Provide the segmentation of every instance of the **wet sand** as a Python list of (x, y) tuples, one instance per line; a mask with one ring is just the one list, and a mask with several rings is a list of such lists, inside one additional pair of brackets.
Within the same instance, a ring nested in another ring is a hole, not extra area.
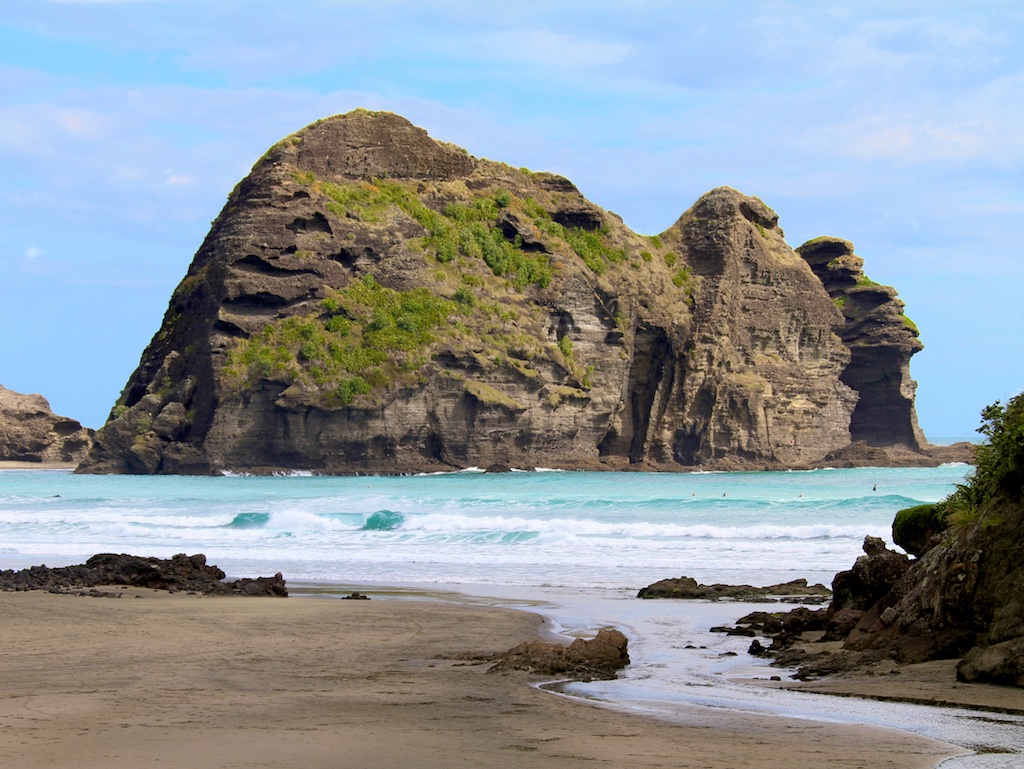
[(972, 683), (961, 683), (956, 681), (956, 667), (959, 659), (934, 661), (898, 667), (891, 663), (882, 663), (869, 672), (853, 672), (808, 682), (757, 682), (761, 685), (840, 696), (845, 696), (939, 706), (957, 707), (1020, 715), (1024, 715), (1024, 689), (1020, 688)]
[(351, 769), (485, 767), (699, 767), (729, 769), (775, 766), (791, 769), (831, 767), (932, 767), (959, 749), (903, 732), (733, 713), (704, 713), (692, 723), (668, 723), (539, 691), (524, 674), (486, 674), (487, 665), (464, 658), (501, 651), (542, 632), (542, 618), (532, 613), (443, 603), (390, 600), (349, 601), (308, 598), (218, 598), (115, 589), (123, 598), (91, 598), (43, 593), (0, 593), (0, 766), (22, 769), (105, 769), (196, 765), (205, 769), (275, 767)]

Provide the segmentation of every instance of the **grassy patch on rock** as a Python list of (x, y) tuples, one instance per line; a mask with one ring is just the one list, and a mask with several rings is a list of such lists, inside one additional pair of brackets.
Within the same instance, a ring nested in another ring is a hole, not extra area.
[(239, 340), (228, 353), (225, 368), (226, 379), (234, 388), (243, 389), (262, 379), (300, 384), (320, 391), (328, 405), (348, 405), (360, 396), (398, 384), (410, 383), (416, 379), (418, 370), (430, 359), (430, 347), (435, 342), (438, 332), (462, 306), (457, 302), (439, 297), (426, 288), (398, 291), (381, 286), (371, 275), (321, 300), (317, 313), (275, 320), (247, 339)]

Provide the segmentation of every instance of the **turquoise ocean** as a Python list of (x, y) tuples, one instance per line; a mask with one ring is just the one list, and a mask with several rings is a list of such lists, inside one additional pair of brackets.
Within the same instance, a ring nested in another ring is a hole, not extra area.
[(836, 572), (851, 567), (867, 534), (891, 541), (891, 521), (899, 508), (942, 499), (966, 476), (968, 466), (950, 465), (937, 468), (827, 469), (803, 472), (697, 473), (464, 472), (402, 477), (327, 477), (298, 473), (277, 477), (192, 477), (80, 476), (63, 470), (0, 471), (0, 569), (75, 564), (100, 551), (153, 556), (202, 553), (233, 577), (283, 573), (293, 594), (308, 593), (329, 598), (356, 588), (380, 599), (413, 599), (424, 595), (527, 609), (548, 616), (554, 630), (570, 635), (589, 635), (605, 624), (622, 628), (630, 638), (633, 663), (618, 681), (568, 686), (566, 693), (670, 718), (698, 719), (718, 709), (865, 723), (908, 729), (982, 752), (949, 765), (992, 768), (1024, 765), (1024, 718), (901, 704), (872, 703), (773, 690), (740, 682), (780, 673), (744, 653), (750, 640), (708, 633), (710, 626), (731, 622), (759, 605), (637, 600), (636, 590), (659, 579), (687, 575), (703, 582), (773, 584), (799, 578), (830, 584)]

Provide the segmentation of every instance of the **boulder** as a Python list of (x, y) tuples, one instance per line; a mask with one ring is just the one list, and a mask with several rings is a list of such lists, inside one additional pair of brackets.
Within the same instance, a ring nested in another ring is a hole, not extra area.
[(832, 592), (822, 585), (808, 585), (807, 580), (802, 578), (785, 583), (760, 587), (748, 585), (731, 585), (718, 583), (711, 585), (698, 584), (694, 578), (684, 576), (659, 581), (639, 590), (637, 597), (645, 599), (663, 598), (719, 600), (723, 598), (737, 600), (766, 601), (776, 600), (782, 597), (802, 599), (812, 602), (816, 599), (831, 596)]
[(594, 639), (589, 640), (577, 638), (569, 646), (538, 641), (524, 642), (497, 657), (488, 672), (503, 672), (513, 670), (522, 670), (538, 675), (563, 677), (578, 680), (607, 680), (614, 679), (618, 670), (629, 664), (628, 639), (618, 630), (605, 628), (599, 631)]
[(881, 598), (887, 594), (905, 573), (909, 566), (909, 560), (906, 556), (887, 549), (883, 540), (870, 536), (866, 536), (862, 547), (866, 555), (859, 557), (851, 569), (837, 574), (832, 583), (833, 599), (832, 604), (833, 612), (848, 609), (863, 611), (872, 607)]
[(971, 648), (957, 666), (957, 680), (965, 682), (977, 682), (1024, 687), (1024, 637), (989, 646)]

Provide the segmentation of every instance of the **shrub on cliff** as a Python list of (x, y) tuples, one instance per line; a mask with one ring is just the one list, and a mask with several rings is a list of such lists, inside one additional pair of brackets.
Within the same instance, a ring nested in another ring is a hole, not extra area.
[(1024, 495), (1024, 394), (1019, 394), (1010, 400), (1005, 406), (998, 401), (982, 410), (983, 425), (977, 429), (988, 440), (977, 447), (975, 469), (946, 501), (951, 521), (954, 525), (968, 525), (982, 521), (993, 500), (1019, 501)]
[(958, 484), (955, 492), (939, 503), (919, 505), (901, 510), (897, 513), (892, 525), (893, 541), (912, 555), (919, 556), (927, 549), (932, 538), (951, 526), (960, 529), (976, 523), (996, 524), (999, 520), (992, 503), (996, 500), (1020, 500), (1024, 494), (1024, 393), (1011, 399), (1005, 406), (998, 401), (982, 410), (982, 425), (977, 430), (988, 439), (976, 448), (976, 466), (963, 484)]
[(998, 401), (981, 412), (985, 423), (977, 430), (988, 438), (988, 442), (980, 446), (977, 453), (977, 466), (970, 483), (991, 496), (1001, 490), (1019, 499), (1024, 491), (1024, 393), (1013, 397), (1005, 407)]
[(941, 503), (936, 504), (923, 504), (898, 511), (892, 525), (893, 541), (911, 555), (918, 557), (924, 553), (933, 537), (948, 528), (946, 507)]

